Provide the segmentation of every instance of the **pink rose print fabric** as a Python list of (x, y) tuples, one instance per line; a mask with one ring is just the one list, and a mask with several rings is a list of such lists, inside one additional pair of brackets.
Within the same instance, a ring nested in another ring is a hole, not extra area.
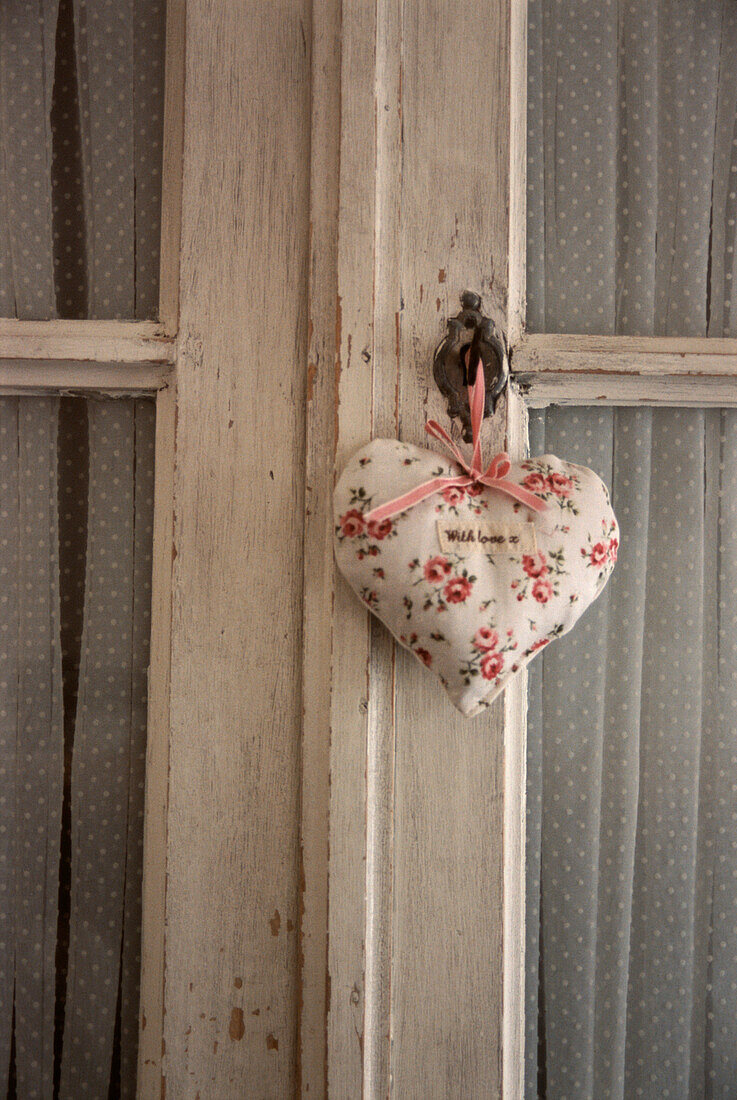
[[(617, 559), (619, 531), (605, 485), (592, 470), (546, 455), (513, 464), (507, 478), (537, 495), (548, 505), (541, 515), (497, 489), (475, 484), (465, 488), (451, 487), (378, 524), (364, 518), (374, 508), (434, 477), (453, 477), (460, 472), (456, 463), (433, 452), (393, 440), (372, 441), (351, 459), (339, 480), (334, 494), (335, 554), (339, 568), (360, 599), (443, 685), (455, 706), (467, 717), (479, 713), (499, 695), (511, 678), (545, 646), (571, 629), (604, 587)], [(504, 538), (452, 543), (452, 550), (442, 548), (438, 523), (465, 531), (504, 532)]]

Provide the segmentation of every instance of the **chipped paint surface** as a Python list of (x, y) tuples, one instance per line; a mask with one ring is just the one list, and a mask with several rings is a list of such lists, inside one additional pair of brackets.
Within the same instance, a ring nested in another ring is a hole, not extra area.
[[(186, 340), (178, 360), (178, 444), (175, 483), (177, 558), (173, 591), (166, 923), (166, 1073), (171, 1097), (227, 1098), (243, 1095), (243, 1081), (256, 1096), (295, 1095), (297, 937), (284, 935), (287, 918), (297, 920), (301, 708), (301, 641), (308, 318), (306, 288), (309, 242), (311, 63), (304, 55), (300, 14), (309, 39), (310, 4), (296, 0), (276, 23), (270, 4), (210, 6), (205, 0), (187, 0), (186, 111), (212, 124), (185, 126), (181, 250), (181, 332)], [(254, 554), (257, 537), (274, 567), (257, 579)], [(230, 157), (235, 133), (248, 143), (248, 158)], [(279, 1057), (272, 1057), (264, 1043), (267, 1030), (279, 1037)], [(254, 403), (255, 392), (275, 417), (269, 424)], [(262, 600), (274, 611), (252, 627)], [(269, 452), (256, 460), (265, 432)], [(147, 1035), (155, 1026), (149, 1011)]]
[(239, 1041), (242, 1039), (245, 1032), (245, 1028), (243, 1010), (239, 1007), (233, 1007), (232, 1009), (229, 1027), (229, 1036), (232, 1041)]

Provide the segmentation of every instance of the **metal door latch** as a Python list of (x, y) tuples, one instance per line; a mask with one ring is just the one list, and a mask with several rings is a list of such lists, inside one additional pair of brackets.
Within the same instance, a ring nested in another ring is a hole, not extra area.
[(450, 418), (460, 418), (463, 428), (463, 440), (472, 442), (472, 436), (467, 387), (474, 383), (479, 356), (483, 364), (486, 394), (484, 418), (493, 414), (498, 400), (509, 382), (508, 357), (504, 335), (497, 330), (493, 320), (481, 313), (481, 297), (467, 289), (461, 296), (462, 310), (447, 321), (447, 334), (436, 350), (433, 363), (433, 372), (436, 384), (447, 401), (447, 411)]

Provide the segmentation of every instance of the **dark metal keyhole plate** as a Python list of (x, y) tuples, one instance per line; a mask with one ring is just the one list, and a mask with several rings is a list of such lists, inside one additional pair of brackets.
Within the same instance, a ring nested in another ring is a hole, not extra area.
[(507, 385), (509, 372), (505, 343), (502, 335), (498, 333), (492, 320), (481, 313), (481, 298), (473, 292), (466, 290), (461, 297), (462, 310), (447, 322), (447, 335), (436, 350), (433, 365), (433, 374), (439, 389), (446, 399), (448, 417), (461, 419), (464, 441), (471, 442), (472, 438), (467, 386), (475, 381), (475, 367), (479, 357), (483, 363), (486, 394), (484, 417), (493, 414), (499, 397)]

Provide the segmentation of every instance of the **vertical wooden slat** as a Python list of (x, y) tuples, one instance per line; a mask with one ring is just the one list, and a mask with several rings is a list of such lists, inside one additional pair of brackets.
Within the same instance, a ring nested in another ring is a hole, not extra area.
[[(328, 1096), (351, 1097), (362, 1094), (365, 996), (365, 910), (366, 762), (370, 681), (370, 629), (367, 614), (341, 579), (336, 583), (333, 616), (330, 781), (330, 884), (328, 976)], [(374, 98), (376, 42), (375, 4), (361, 1), (342, 9), (338, 263), (337, 431), (335, 462), (339, 469), (353, 451), (370, 436), (372, 408), (375, 199), (376, 160)]]
[[(375, 619), (371, 624), (371, 660), (366, 759), (366, 849), (365, 924), (366, 963), (364, 1029), (364, 1094), (368, 1097), (388, 1097), (391, 1087), (391, 1053), (390, 1046), (392, 986), (395, 766), (395, 643), (389, 634)], [(376, 148), (374, 259), (372, 436), (395, 438), (399, 430), (401, 270), (402, 233), (400, 196), (402, 172), (403, 5), (390, 2), (376, 4), (375, 144)]]
[[(527, 734), (528, 674), (524, 669), (504, 692), (503, 921), (502, 1002), (502, 1094), (506, 1100), (522, 1100), (525, 1082), (525, 1014)], [(506, 331), (510, 348), (520, 340), (525, 326), (527, 247), (527, 0), (509, 0), (509, 192), (508, 288)], [(510, 390), (506, 410), (506, 449), (514, 460), (529, 454), (528, 417), (524, 401)]]
[[(302, 817), (305, 882), (303, 929), (302, 1095), (324, 1095), (327, 1085), (320, 1009), (324, 1004), (318, 992), (325, 979), (319, 941), (320, 892), (327, 888), (328, 801), (330, 797), (330, 876), (340, 883), (349, 874), (351, 885), (335, 894), (329, 915), (330, 966), (328, 988), (331, 1095), (353, 1095), (365, 1074), (369, 1089), (387, 1092), (391, 899), (391, 834), (393, 755), (393, 645), (383, 630), (372, 624), (341, 581), (336, 591), (332, 549), (333, 442), (337, 467), (371, 433), (396, 434), (396, 407), (398, 209), (393, 175), (399, 172), (400, 9), (395, 5), (361, 5), (341, 12), (339, 3), (318, 6), (313, 63), (313, 150), (321, 151), (313, 161), (311, 307), (312, 346), (309, 373), (304, 689), (305, 710)], [(340, 733), (329, 741), (330, 728)]]
[[(461, 718), (417, 665), (404, 655), (398, 664), (392, 1062), (393, 1087), (398, 1095), (496, 1095), (502, 1088), (503, 829), (504, 817), (503, 702), (471, 721)], [(458, 294), (467, 286), (484, 294), (484, 306), (505, 329), (509, 286), (509, 9), (501, 4), (480, 26), (475, 5), (447, 6), (427, 0), (405, 16), (403, 48), (403, 96), (401, 418), (402, 437), (420, 443), (427, 415), (445, 415), (438, 392), (427, 384), (432, 355), (444, 318), (458, 308)], [(490, 453), (503, 447), (507, 433), (506, 415), (513, 403), (503, 406), (484, 440)], [(464, 42), (463, 63), (459, 65), (454, 40)]]
[[(528, 673), (524, 668), (505, 690), (504, 699), (503, 919), (502, 1006), (502, 1096), (521, 1099), (524, 1093), (526, 894), (527, 711), (528, 703)], [(528, 453), (528, 417), (522, 399), (510, 392), (507, 413), (506, 449), (513, 458), (519, 459)], [(515, 253), (510, 249), (510, 268)]]
[(141, 907), (141, 960), (137, 1083), (140, 1097), (159, 1096), (162, 1078), (164, 994), (166, 858), (169, 764), (169, 706), (171, 627), (171, 581), (173, 554), (173, 486), (175, 443), (176, 391), (172, 383), (157, 395), (154, 470), (154, 512), (152, 562), (152, 600), (146, 758), (146, 780), (144, 826), (144, 860)]
[(335, 369), (337, 342), (337, 250), (340, 83), (340, 0), (323, 0), (313, 5), (311, 69), (312, 103), (311, 137), (310, 244), (306, 426), (302, 687), (301, 864), (300, 944), (301, 950), (300, 997), (299, 1089), (302, 1096), (317, 1099), (326, 1094), (327, 1058), (328, 832), (330, 788), (330, 685), (333, 626), (334, 573), (332, 549), (332, 496), (336, 417)]
[[(329, 775), (330, 810), (328, 1083), (330, 1096), (494, 1095), (501, 1090), (504, 1060), (505, 1096), (519, 1096), (523, 957), (524, 684), (484, 716), (466, 722), (448, 705), (438, 687), (374, 622), (368, 630), (364, 612), (338, 579), (332, 604), (332, 669), (306, 646), (305, 684), (314, 672), (331, 696)], [(474, 6), (402, 5), (386, 2), (343, 5), (340, 29), (340, 161), (337, 226), (324, 218), (312, 228), (337, 237), (337, 260), (324, 243), (322, 256), (337, 266), (337, 308), (314, 316), (316, 348), (334, 319), (338, 329), (334, 391), (321, 376), (309, 416), (316, 432), (329, 411), (336, 419), (335, 469), (373, 433), (424, 443), (423, 423), (429, 414), (444, 418), (443, 402), (431, 382), (432, 353), (463, 288), (480, 290), (495, 320), (519, 335), (524, 303), (524, 195), (510, 196), (511, 177), (524, 192), (524, 4), (502, 5), (480, 24)], [(524, 448), (524, 412), (516, 397), (503, 405), (494, 426), (486, 429), (488, 448)], [(322, 131), (336, 109), (324, 86), (315, 90)], [(510, 35), (520, 53), (510, 74)], [(512, 82), (518, 96), (516, 113), (509, 110)], [(313, 164), (313, 211), (320, 166)], [(505, 815), (504, 782), (514, 798)], [(329, 570), (322, 591), (332, 593)], [(318, 263), (312, 279), (326, 278)], [(502, 1034), (511, 1049), (502, 1056)]]
[(173, 336), (177, 333), (179, 304), (179, 258), (181, 238), (182, 161), (183, 153), (186, 0), (166, 0), (165, 89), (163, 145), (161, 172), (162, 188), (159, 290), (159, 318), (167, 335)]
[[(142, 887), (145, 831), (144, 826), (149, 661), (151, 630), (151, 593), (153, 525), (154, 515), (155, 403), (150, 399), (134, 400), (134, 470), (132, 624), (131, 710), (128, 785), (128, 816), (125, 843), (125, 881), (120, 990), (120, 1088), (122, 1100), (132, 1100), (136, 1095), (136, 1086), (142, 940)], [(156, 848), (151, 856), (156, 860), (162, 856)]]
[(301, 716), (301, 616), (309, 170), (309, 9), (307, 3), (213, 5), (203, 0), (188, 0), (178, 386), (172, 651), (165, 1020), (165, 1087), (168, 1096), (291, 1096), (295, 1090), (297, 1051), (298, 812)]

